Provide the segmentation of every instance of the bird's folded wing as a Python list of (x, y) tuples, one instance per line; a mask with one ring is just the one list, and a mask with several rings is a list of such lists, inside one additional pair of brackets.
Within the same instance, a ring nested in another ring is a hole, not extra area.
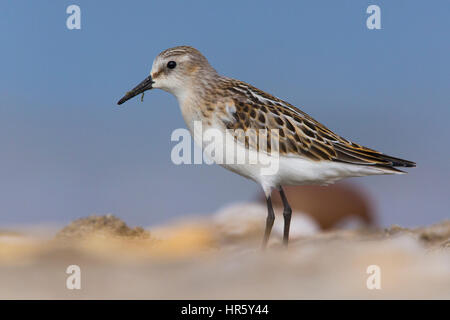
[[(387, 168), (398, 167), (413, 167), (415, 163), (389, 156), (347, 140), (334, 133), (305, 113), (286, 102), (265, 93), (249, 85), (240, 85), (238, 92), (234, 92), (233, 108), (228, 108), (230, 115), (229, 120), (224, 122), (227, 129), (235, 129), (231, 132), (236, 132), (235, 139), (243, 142), (247, 148), (260, 150), (263, 145), (265, 151), (270, 153), (272, 149), (276, 149), (283, 156), (298, 156), (317, 161), (336, 161), (360, 165), (369, 165)], [(247, 132), (251, 129), (258, 131), (267, 129), (267, 135), (257, 135), (259, 139), (255, 139), (250, 136), (239, 136), (239, 132)], [(267, 141), (261, 140), (265, 136)], [(278, 148), (275, 144), (278, 140)]]

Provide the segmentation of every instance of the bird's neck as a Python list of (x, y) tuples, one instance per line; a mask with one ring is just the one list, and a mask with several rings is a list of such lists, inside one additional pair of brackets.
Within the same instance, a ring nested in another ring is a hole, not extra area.
[(193, 82), (192, 85), (186, 86), (178, 92), (174, 93), (178, 101), (184, 119), (189, 129), (192, 131), (193, 125), (195, 121), (199, 121), (204, 122), (206, 113), (205, 112), (207, 108), (215, 107), (218, 103), (216, 90), (220, 86), (220, 82), (217, 77), (206, 81), (204, 79)]

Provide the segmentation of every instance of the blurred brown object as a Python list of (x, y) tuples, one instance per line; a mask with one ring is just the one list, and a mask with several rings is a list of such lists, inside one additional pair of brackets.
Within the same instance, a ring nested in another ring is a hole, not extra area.
[[(331, 229), (346, 221), (355, 220), (361, 222), (366, 226), (373, 226), (375, 223), (375, 218), (374, 211), (368, 196), (361, 190), (361, 186), (357, 186), (350, 183), (345, 182), (327, 186), (289, 186), (283, 187), (288, 199), (294, 214), (297, 212), (301, 212), (310, 216), (319, 224), (322, 229)], [(272, 201), (274, 206), (279, 213), (283, 206), (278, 190), (274, 190), (272, 194)], [(262, 195), (259, 200), (265, 202), (265, 196)]]

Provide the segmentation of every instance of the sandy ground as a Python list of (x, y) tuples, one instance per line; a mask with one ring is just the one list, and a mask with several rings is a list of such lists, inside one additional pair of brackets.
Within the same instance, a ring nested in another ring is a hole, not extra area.
[[(147, 229), (130, 227), (114, 216), (93, 216), (75, 221), (58, 232), (33, 232), (32, 228), (25, 231), (0, 230), (0, 298), (5, 299), (243, 299), (290, 299), (339, 298), (384, 299), (401, 298), (450, 299), (450, 220), (427, 227), (408, 229), (395, 226), (377, 230), (341, 230), (320, 233), (314, 222), (297, 212), (293, 220), (292, 241), (288, 249), (281, 247), (282, 218), (278, 217), (268, 249), (263, 252), (260, 247), (266, 209), (256, 204), (241, 204), (226, 208), (208, 218), (193, 218)], [(78, 265), (81, 271), (81, 289), (67, 289), (66, 282), (69, 276), (66, 272), (69, 265)], [(381, 289), (368, 289), (367, 280), (371, 275), (366, 272), (371, 264), (379, 267)]]

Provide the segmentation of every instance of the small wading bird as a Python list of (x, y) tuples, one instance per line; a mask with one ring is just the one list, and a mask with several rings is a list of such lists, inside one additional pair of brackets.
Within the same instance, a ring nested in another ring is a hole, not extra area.
[(262, 150), (255, 141), (249, 139), (237, 140), (237, 132), (231, 141), (236, 147), (252, 152), (268, 154), (271, 150), (272, 132), (276, 132), (279, 169), (273, 174), (261, 174), (261, 164), (249, 164), (223, 163), (222, 166), (260, 184), (266, 194), (268, 213), (262, 247), (266, 247), (275, 218), (270, 195), (273, 189), (278, 189), (283, 203), (284, 228), (283, 241), (286, 246), (288, 242), (291, 214), (291, 209), (282, 187), (284, 185), (330, 184), (342, 178), (371, 175), (405, 173), (394, 167), (415, 167), (414, 162), (392, 157), (352, 142), (339, 136), (305, 113), (292, 105), (244, 82), (219, 75), (199, 51), (189, 46), (179, 46), (162, 51), (154, 60), (150, 75), (118, 101), (120, 105), (137, 95), (154, 88), (162, 89), (176, 96), (184, 119), (195, 141), (199, 141), (199, 133), (194, 131), (194, 122), (200, 121), (204, 129), (212, 128), (221, 130), (225, 133), (252, 130), (268, 130), (266, 149)]

